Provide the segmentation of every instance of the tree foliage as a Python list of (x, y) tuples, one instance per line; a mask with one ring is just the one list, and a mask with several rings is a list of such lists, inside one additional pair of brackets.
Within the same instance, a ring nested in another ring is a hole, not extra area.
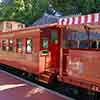
[(1, 17), (0, 15), (0, 20), (14, 20), (22, 22), (28, 25), (30, 24), (35, 20), (41, 16), (42, 16), (42, 15), (46, 10), (48, 6), (48, 0), (42, 0), (42, 3), (41, 0), (13, 0), (11, 1), (10, 2), (6, 4), (7, 3), (1, 3), (0, 6), (1, 8), (0, 9)]
[(96, 12), (98, 8), (96, 8), (96, 5), (95, 0), (52, 0), (50, 1), (53, 7), (54, 8), (59, 12), (60, 12), (64, 15), (66, 15), (78, 13), (86, 14), (94, 12)]
[[(34, 21), (43, 15), (43, 13), (47, 11), (47, 10), (50, 6), (51, 4), (54, 11), (55, 8), (55, 11), (59, 12), (63, 15), (65, 16), (68, 15), (76, 14), (80, 13), (85, 14), (91, 13), (98, 12), (100, 11), (100, 7), (96, 5), (96, 0), (5, 0), (5, 2), (0, 3), (0, 20), (13, 20), (25, 23), (27, 25), (31, 24)], [(10, 1), (8, 2), (6, 4), (6, 1)]]

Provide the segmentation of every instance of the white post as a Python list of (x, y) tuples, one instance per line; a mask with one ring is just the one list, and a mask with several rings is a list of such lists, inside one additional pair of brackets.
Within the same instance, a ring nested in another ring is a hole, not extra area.
[(100, 41), (96, 40), (96, 48), (99, 48), (99, 42)]
[(77, 40), (77, 48), (79, 48), (80, 44), (80, 40)]

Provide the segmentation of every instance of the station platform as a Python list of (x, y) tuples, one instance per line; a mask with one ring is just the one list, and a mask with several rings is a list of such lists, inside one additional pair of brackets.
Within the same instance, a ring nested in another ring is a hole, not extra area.
[(0, 71), (0, 100), (74, 100), (66, 96), (64, 96), (58, 93), (45, 88), (33, 83), (29, 82), (18, 77), (1, 70)]

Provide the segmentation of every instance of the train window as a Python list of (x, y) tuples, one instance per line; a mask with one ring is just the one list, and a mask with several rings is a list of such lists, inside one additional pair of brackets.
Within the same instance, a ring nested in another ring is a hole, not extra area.
[(21, 39), (17, 39), (17, 48), (18, 52), (22, 52), (22, 48), (23, 44), (22, 46), (22, 40)]
[(23, 24), (18, 24), (18, 29), (19, 29), (23, 28)]
[(92, 41), (91, 46), (91, 48), (97, 48), (97, 42), (96, 41)]
[(13, 51), (13, 44), (14, 44), (13, 40), (9, 40), (9, 51)]
[(53, 43), (57, 42), (55, 41), (58, 40), (58, 36), (56, 31), (52, 31), (51, 38), (52, 43)]
[(3, 24), (0, 23), (0, 31), (4, 30), (3, 29)]
[(77, 41), (73, 40), (64, 40), (64, 48), (77, 48)]
[(2, 40), (2, 50), (4, 50), (5, 52), (6, 48), (7, 40)]
[(11, 23), (7, 23), (6, 25), (6, 29), (9, 30), (13, 29), (12, 28), (12, 24)]
[(79, 48), (89, 48), (89, 44), (87, 40), (81, 40), (79, 46)]
[(99, 49), (100, 47), (100, 42), (99, 40), (98, 47)]
[(42, 48), (48, 48), (48, 39), (49, 38), (46, 37), (42, 38)]
[(27, 39), (26, 50), (27, 53), (31, 53), (32, 51), (32, 39)]

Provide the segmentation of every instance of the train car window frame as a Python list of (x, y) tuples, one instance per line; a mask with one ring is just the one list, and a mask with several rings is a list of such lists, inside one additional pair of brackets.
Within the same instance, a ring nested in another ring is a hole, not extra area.
[(77, 40), (64, 40), (63, 43), (63, 48), (78, 48), (78, 44)]
[(100, 49), (100, 40), (98, 40), (98, 49)]
[[(33, 46), (33, 42), (32, 38), (27, 38), (26, 41), (26, 53), (28, 54), (32, 54)], [(29, 45), (28, 40), (31, 40)], [(28, 47), (29, 47), (29, 48), (28, 49)]]
[(0, 23), (0, 31), (2, 31), (4, 27), (2, 23)]
[(8, 30), (12, 30), (12, 24), (10, 23), (6, 23), (6, 29)]
[(18, 26), (18, 30), (19, 29), (23, 28), (23, 24), (18, 24), (17, 28)]
[(49, 42), (48, 37), (42, 37), (41, 42), (41, 48), (44, 49), (48, 49), (49, 47)]
[(9, 41), (9, 51), (14, 51), (14, 41), (15, 40), (11, 39)]
[[(16, 39), (17, 47), (16, 48), (17, 52), (22, 53), (23, 51), (23, 39)], [(20, 46), (19, 44), (18, 40), (19, 42), (20, 40)]]
[(91, 48), (95, 49), (96, 47), (97, 49), (97, 41), (95, 40), (96, 41), (91, 41)]
[(90, 44), (89, 44), (88, 40), (80, 40), (79, 47), (80, 48), (84, 49), (87, 48), (88, 49)]
[(52, 30), (51, 33), (51, 42), (53, 43), (57, 42), (55, 41), (58, 40), (58, 35), (56, 30)]
[(7, 49), (8, 39), (3, 39), (2, 42), (2, 49), (3, 51), (7, 51), (8, 47)]

